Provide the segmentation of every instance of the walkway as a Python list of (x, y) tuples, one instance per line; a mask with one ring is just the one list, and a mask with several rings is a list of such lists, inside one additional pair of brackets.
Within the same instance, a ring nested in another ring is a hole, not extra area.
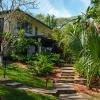
[(90, 100), (86, 98), (87, 97), (83, 95), (86, 95), (82, 93), (78, 93), (73, 87), (73, 84), (76, 82), (84, 82), (81, 80), (76, 80), (74, 79), (74, 75), (75, 73), (72, 65), (67, 65), (66, 63), (65, 67), (62, 67), (61, 70), (61, 76), (59, 76), (59, 80), (56, 81), (55, 86), (56, 89), (59, 96), (59, 100)]
[(57, 94), (57, 90), (53, 89), (51, 90), (40, 88), (38, 88), (27, 86), (21, 83), (13, 81), (14, 80), (6, 79), (0, 79), (0, 83), (1, 85), (9, 87), (18, 89), (22, 90), (29, 91), (37, 93), (43, 94), (56, 95)]

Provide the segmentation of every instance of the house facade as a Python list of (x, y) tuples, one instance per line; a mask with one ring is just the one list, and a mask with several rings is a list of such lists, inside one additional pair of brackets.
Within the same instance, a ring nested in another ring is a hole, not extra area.
[(0, 12), (0, 33), (7, 32), (11, 32), (12, 34), (16, 34), (20, 29), (24, 29), (25, 32), (24, 35), (29, 38), (34, 38), (40, 43), (42, 44), (37, 47), (34, 45), (30, 45), (28, 50), (27, 51), (27, 55), (31, 55), (36, 52), (46, 51), (50, 50), (48, 51), (52, 51), (53, 46), (53, 42), (48, 36), (51, 34), (52, 30), (52, 29), (40, 21), (29, 14), (26, 13), (19, 9), (18, 9), (14, 11), (8, 11)]

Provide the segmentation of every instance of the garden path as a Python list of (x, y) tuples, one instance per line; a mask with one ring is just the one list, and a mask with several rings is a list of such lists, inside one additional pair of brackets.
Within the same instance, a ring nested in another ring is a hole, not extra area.
[(57, 90), (53, 89), (49, 90), (48, 89), (38, 88), (27, 86), (21, 83), (13, 81), (14, 80), (6, 79), (0, 79), (0, 83), (1, 85), (9, 87), (18, 89), (27, 91), (31, 91), (32, 92), (44, 94), (55, 95), (57, 94)]
[(75, 72), (73, 66), (71, 65), (66, 64), (64, 68), (63, 66), (61, 69), (61, 72), (58, 80), (56, 81), (54, 87), (55, 85), (55, 89), (56, 89), (59, 96), (59, 100), (92, 100), (89, 96), (83, 93), (80, 93), (76, 90), (75, 90), (74, 86), (73, 88), (74, 83), (79, 83), (83, 84), (85, 81), (85, 79), (76, 79), (74, 78), (75, 74)]

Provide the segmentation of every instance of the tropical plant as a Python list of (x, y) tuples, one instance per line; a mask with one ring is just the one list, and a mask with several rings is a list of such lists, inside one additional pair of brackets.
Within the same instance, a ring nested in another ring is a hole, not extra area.
[(89, 18), (93, 18), (96, 22), (100, 23), (100, 0), (91, 0), (91, 4), (88, 8), (87, 10), (87, 14)]
[[(90, 87), (91, 87), (92, 83), (94, 80), (98, 75), (98, 70), (100, 69), (98, 69), (100, 65), (100, 46), (99, 48), (100, 41), (100, 37), (93, 23), (91, 22), (87, 19), (86, 18), (87, 16), (82, 20), (83, 17), (78, 17), (81, 19), (77, 19), (78, 23), (76, 24), (75, 25), (74, 23), (75, 29), (76, 27), (75, 32), (77, 35), (71, 35), (72, 37), (72, 41), (69, 43), (71, 43), (70, 48), (71, 52), (72, 50), (72, 54), (74, 54), (75, 58), (75, 67), (77, 71), (77, 73), (78, 71), (80, 75), (85, 77), (87, 80), (87, 86)], [(79, 23), (82, 23), (78, 25), (77, 24)]]
[(41, 21), (44, 22), (45, 18), (45, 16), (44, 15), (40, 13), (41, 14), (37, 14), (35, 17)]
[(35, 60), (29, 60), (28, 63), (28, 67), (30, 72), (34, 75), (34, 74), (38, 76), (42, 76), (47, 74), (51, 72), (54, 64), (50, 59), (50, 56), (49, 56), (42, 54), (37, 54), (32, 58)]
[(54, 15), (51, 16), (48, 14), (44, 21), (46, 25), (47, 24), (51, 29), (52, 27), (52, 29), (57, 27), (57, 21)]
[(63, 28), (58, 29), (60, 28), (56, 28), (53, 30), (53, 34), (51, 34), (52, 40), (53, 38), (56, 42), (58, 47), (61, 49), (62, 53), (61, 55), (63, 59), (69, 58), (67, 59), (69, 59), (71, 55), (69, 49), (69, 42), (71, 41), (70, 34), (74, 32), (74, 28), (72, 24), (68, 24), (64, 26), (63, 27)]

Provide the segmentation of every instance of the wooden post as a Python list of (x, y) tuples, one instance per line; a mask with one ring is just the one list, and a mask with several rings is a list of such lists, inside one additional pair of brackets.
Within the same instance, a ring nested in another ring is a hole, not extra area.
[(38, 52), (41, 53), (41, 47), (40, 42), (41, 44), (41, 40), (42, 39), (38, 38), (39, 45), (38, 46)]
[(49, 73), (46, 73), (46, 89), (48, 87), (49, 75)]

